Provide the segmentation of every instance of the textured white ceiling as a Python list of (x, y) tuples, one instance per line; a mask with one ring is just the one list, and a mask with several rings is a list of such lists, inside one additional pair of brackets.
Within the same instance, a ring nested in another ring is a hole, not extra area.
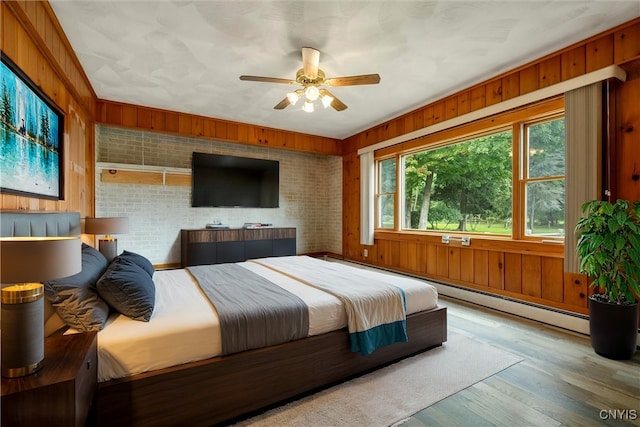
[[(639, 16), (640, 0), (456, 1), (190, 1), (183, 0), (137, 1), (79, 1), (51, 0), (52, 6), (98, 97), (102, 99), (129, 103), (342, 139), (363, 130)], [(321, 50), (320, 67), (330, 77), (377, 73), (381, 75), (381, 84), (331, 88), (332, 92), (349, 107), (344, 111), (316, 109), (314, 113), (301, 112), (301, 103), (279, 111), (272, 109), (293, 86), (281, 84), (240, 81), (238, 77), (243, 74), (293, 79), (301, 64), (301, 49), (305, 45)]]

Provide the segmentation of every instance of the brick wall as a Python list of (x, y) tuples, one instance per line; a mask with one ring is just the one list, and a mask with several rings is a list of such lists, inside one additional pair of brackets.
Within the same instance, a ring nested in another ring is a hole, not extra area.
[(100, 162), (173, 167), (190, 169), (192, 151), (278, 160), (280, 164), (280, 207), (276, 209), (230, 208), (191, 208), (191, 187), (104, 183), (100, 181), (100, 168), (96, 167), (96, 217), (127, 216), (129, 220), (129, 234), (117, 235), (119, 251), (126, 249), (146, 255), (154, 264), (180, 263), (179, 231), (183, 228), (197, 228), (216, 221), (238, 228), (246, 222), (271, 223), (275, 226), (297, 227), (297, 253), (327, 252), (342, 253), (342, 159), (338, 157), (297, 152), (191, 138), (103, 126), (96, 126), (96, 162)]

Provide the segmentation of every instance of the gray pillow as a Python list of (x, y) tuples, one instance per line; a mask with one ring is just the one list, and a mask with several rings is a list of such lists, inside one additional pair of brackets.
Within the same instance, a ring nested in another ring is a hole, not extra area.
[(135, 320), (149, 321), (155, 305), (155, 284), (147, 272), (129, 259), (117, 257), (112, 262), (97, 283), (96, 287), (99, 294), (110, 306), (122, 314)]
[(64, 278), (43, 282), (47, 300), (51, 303), (62, 320), (71, 327), (83, 331), (97, 331), (103, 329), (109, 314), (109, 307), (99, 296), (96, 289), (96, 282), (102, 275), (108, 267), (108, 261), (99, 251), (92, 247), (83, 243), (81, 248), (82, 254), (82, 269), (80, 273)]
[(150, 277), (153, 277), (154, 272), (154, 268), (151, 262), (147, 258), (142, 255), (132, 252), (125, 250), (116, 258), (126, 259), (132, 262), (137, 265), (149, 274)]

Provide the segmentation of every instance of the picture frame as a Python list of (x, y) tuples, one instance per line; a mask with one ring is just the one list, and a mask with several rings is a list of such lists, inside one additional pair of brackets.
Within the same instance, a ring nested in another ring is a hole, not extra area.
[(10, 59), (0, 50), (0, 193), (54, 200), (64, 200), (64, 115), (59, 107)]

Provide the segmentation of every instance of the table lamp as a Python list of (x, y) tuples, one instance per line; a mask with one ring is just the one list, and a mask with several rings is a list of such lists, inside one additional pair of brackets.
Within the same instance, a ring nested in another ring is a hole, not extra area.
[(117, 239), (110, 234), (122, 234), (128, 232), (128, 217), (103, 217), (101, 218), (86, 218), (84, 233), (96, 235), (103, 235), (105, 236), (99, 239), (99, 250), (107, 259), (110, 263), (117, 255)]
[(2, 283), (1, 296), (1, 376), (12, 378), (31, 374), (41, 369), (44, 358), (44, 287), (40, 282), (74, 275), (81, 271), (81, 240), (77, 237), (2, 237), (0, 241), (0, 283)]

